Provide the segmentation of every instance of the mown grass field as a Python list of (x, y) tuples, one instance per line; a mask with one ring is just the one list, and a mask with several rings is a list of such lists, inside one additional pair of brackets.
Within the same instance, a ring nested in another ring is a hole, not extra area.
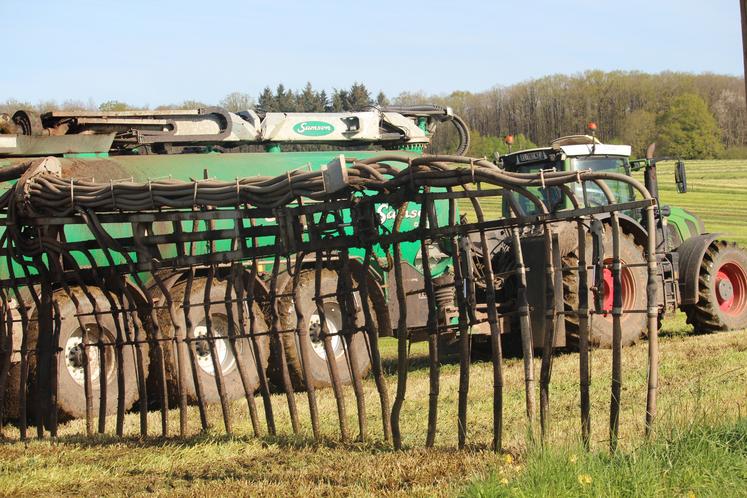
[[(231, 404), (235, 435), (223, 436), (219, 408), (212, 407), (209, 414), (213, 429), (205, 434), (198, 433), (199, 420), (196, 408), (190, 410), (190, 438), (137, 438), (137, 414), (127, 416), (128, 438), (120, 440), (108, 435), (87, 439), (78, 435), (85, 431), (81, 420), (63, 425), (58, 442), (34, 440), (19, 444), (15, 428), (6, 426), (7, 441), (0, 443), (0, 494), (7, 496), (40, 495), (101, 495), (130, 494), (183, 495), (322, 496), (338, 495), (401, 496), (491, 495), (733, 496), (747, 494), (747, 331), (709, 335), (695, 335), (680, 316), (665, 323), (661, 343), (659, 413), (653, 442), (643, 442), (647, 344), (625, 348), (620, 452), (612, 457), (606, 452), (611, 352), (602, 350), (592, 353), (592, 451), (587, 454), (579, 448), (578, 355), (558, 353), (553, 368), (550, 441), (545, 451), (529, 442), (524, 411), (522, 361), (513, 357), (506, 360), (504, 454), (490, 452), (491, 428), (492, 370), (489, 363), (475, 362), (471, 369), (468, 451), (455, 451), (458, 365), (448, 361), (442, 368), (437, 448), (424, 451), (428, 389), (427, 353), (424, 343), (413, 344), (407, 397), (402, 416), (405, 451), (395, 452), (383, 441), (374, 381), (365, 380), (370, 436), (365, 443), (338, 443), (334, 399), (329, 391), (318, 392), (325, 442), (313, 445), (304, 394), (296, 395), (304, 423), (301, 435), (292, 436), (284, 396), (276, 395), (273, 400), (280, 436), (253, 438), (243, 401)], [(679, 204), (705, 217), (707, 229), (728, 232), (747, 246), (747, 226), (742, 213), (747, 212), (747, 161), (708, 161), (688, 163), (690, 194), (678, 195), (664, 182), (662, 192), (664, 203)], [(391, 396), (395, 387), (395, 341), (386, 338), (381, 342)], [(353, 392), (346, 390), (350, 428), (355, 427)], [(660, 165), (660, 176), (671, 179), (671, 162)], [(159, 429), (158, 413), (150, 414), (151, 432)], [(171, 430), (178, 428), (178, 411), (170, 412)]]
[(704, 219), (708, 232), (721, 232), (726, 237), (747, 247), (747, 160), (712, 160), (708, 161), (686, 161), (688, 188), (688, 192), (684, 194), (677, 194), (674, 181), (674, 162), (668, 161), (659, 163), (657, 168), (660, 181), (661, 201), (663, 205), (675, 205), (686, 208)]

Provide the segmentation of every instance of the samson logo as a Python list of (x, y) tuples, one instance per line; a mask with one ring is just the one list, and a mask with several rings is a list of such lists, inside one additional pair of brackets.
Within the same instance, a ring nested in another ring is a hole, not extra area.
[(326, 122), (318, 121), (307, 121), (296, 124), (293, 128), (293, 131), (298, 134), (306, 136), (324, 136), (334, 132), (334, 126)]

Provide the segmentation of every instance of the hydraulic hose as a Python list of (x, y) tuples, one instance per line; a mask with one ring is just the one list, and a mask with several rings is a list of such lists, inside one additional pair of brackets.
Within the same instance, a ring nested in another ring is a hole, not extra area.
[(468, 127), (462, 118), (452, 112), (451, 109), (443, 106), (429, 104), (427, 105), (399, 106), (387, 106), (381, 110), (391, 112), (396, 112), (408, 116), (428, 116), (440, 121), (450, 121), (456, 129), (459, 137), (459, 144), (455, 153), (458, 156), (464, 156), (468, 151), (471, 141)]

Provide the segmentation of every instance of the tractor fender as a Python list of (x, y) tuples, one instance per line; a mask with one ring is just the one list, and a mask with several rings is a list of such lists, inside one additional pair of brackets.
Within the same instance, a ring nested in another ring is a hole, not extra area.
[[(636, 244), (642, 247), (647, 247), (647, 231), (638, 221), (631, 217), (621, 213), (618, 213), (618, 218), (620, 226), (623, 232), (632, 235)], [(599, 215), (595, 215), (594, 217), (599, 220), (606, 223), (610, 220), (610, 213), (604, 213)]]
[(703, 258), (708, 247), (719, 237), (720, 233), (711, 233), (709, 234), (701, 234), (684, 241), (675, 251), (679, 256), (679, 278), (678, 278), (681, 300), (681, 305), (696, 304), (698, 300), (698, 285), (700, 269)]

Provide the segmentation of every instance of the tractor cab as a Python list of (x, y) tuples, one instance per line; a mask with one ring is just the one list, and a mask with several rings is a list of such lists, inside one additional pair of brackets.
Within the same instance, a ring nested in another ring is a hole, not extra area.
[[(559, 171), (607, 171), (629, 175), (631, 170), (629, 160), (631, 149), (629, 145), (602, 144), (598, 139), (589, 135), (574, 135), (556, 139), (547, 147), (520, 151), (499, 157), (499, 165), (509, 172), (528, 173)], [(554, 211), (574, 208), (571, 200), (559, 187), (550, 186), (532, 188), (533, 193), (543, 201), (550, 211)], [(592, 183), (582, 187), (579, 183), (574, 193), (579, 203), (590, 205), (606, 205), (608, 201), (601, 189)], [(608, 180), (607, 184), (615, 197), (615, 202), (622, 203), (634, 200), (633, 188), (627, 183)], [(536, 207), (526, 198), (517, 195), (518, 202), (527, 214), (536, 214)], [(504, 202), (504, 215), (508, 214), (508, 203)]]

